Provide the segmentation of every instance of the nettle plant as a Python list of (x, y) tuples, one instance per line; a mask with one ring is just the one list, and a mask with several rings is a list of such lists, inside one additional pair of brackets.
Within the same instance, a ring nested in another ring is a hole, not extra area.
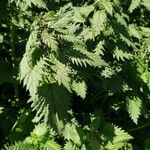
[[(57, 150), (61, 149), (68, 150), (104, 150), (133, 149), (140, 139), (138, 139), (135, 131), (143, 128), (149, 125), (149, 98), (150, 81), (149, 64), (149, 54), (150, 56), (149, 45), (150, 30), (147, 25), (140, 26), (130, 19), (134, 16), (133, 12), (138, 9), (146, 11), (144, 6), (149, 7), (146, 1), (133, 1), (126, 4), (118, 0), (108, 1), (110, 0), (99, 0), (83, 2), (65, 1), (22, 0), (12, 0), (10, 5), (14, 8), (18, 15), (16, 20), (16, 13), (12, 14), (12, 24), (17, 28), (25, 28), (26, 32), (30, 34), (26, 44), (25, 53), (24, 53), (19, 66), (18, 80), (20, 80), (29, 92), (30, 97), (28, 101), (35, 115), (32, 121), (36, 126), (32, 133), (21, 142), (18, 142), (14, 145), (5, 148), (9, 150), (37, 149), (46, 150)], [(31, 109), (22, 111), (23, 117), (29, 115)], [(17, 121), (15, 127), (21, 122), (22, 116)], [(144, 136), (149, 141), (149, 134)], [(127, 6), (130, 11), (125, 11)], [(140, 126), (136, 127), (139, 122)]]

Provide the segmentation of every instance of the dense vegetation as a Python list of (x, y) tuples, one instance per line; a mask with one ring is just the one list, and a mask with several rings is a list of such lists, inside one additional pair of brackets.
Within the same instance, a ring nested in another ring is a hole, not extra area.
[(60, 0), (1, 0), (0, 9), (0, 121), (0, 149), (11, 150), (113, 150), (142, 150), (150, 149), (150, 45), (150, 0), (144, 0)]

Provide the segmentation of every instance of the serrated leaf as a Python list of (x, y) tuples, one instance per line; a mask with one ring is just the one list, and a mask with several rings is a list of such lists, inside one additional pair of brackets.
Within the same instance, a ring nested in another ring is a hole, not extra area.
[(32, 69), (29, 65), (28, 62), (28, 58), (25, 54), (20, 64), (20, 80), (23, 80), (24, 87), (25, 85), (28, 91), (29, 89), (29, 91), (31, 95), (31, 96), (35, 95), (35, 94), (37, 90), (37, 86), (38, 86), (42, 76), (41, 77), (42, 72), (41, 68), (37, 65), (35, 65)]
[(94, 34), (94, 36), (98, 36), (96, 35), (100, 34), (100, 32), (104, 30), (106, 25), (107, 20), (107, 16), (105, 12), (106, 11), (96, 11), (93, 16), (92, 20), (91, 21), (92, 31)]
[(114, 55), (112, 56), (116, 57), (117, 60), (120, 60), (125, 61), (125, 59), (129, 59), (133, 57), (132, 56), (131, 53), (127, 53), (126, 51), (123, 51), (117, 47), (116, 48), (114, 51)]
[(23, 0), (27, 5), (31, 7), (32, 5), (30, 4), (33, 4), (38, 7), (41, 8), (47, 8), (47, 6), (44, 0)]
[(6, 150), (36, 150), (38, 149), (31, 144), (20, 142), (19, 142), (14, 145), (7, 147), (6, 146)]
[(75, 12), (73, 18), (75, 22), (81, 22), (81, 23), (85, 21), (88, 15), (93, 11), (94, 7), (91, 5), (89, 6), (79, 7), (75, 8)]
[(133, 139), (131, 135), (130, 137), (130, 135), (119, 128), (117, 126), (116, 128), (115, 126), (114, 131), (115, 136), (112, 142), (109, 141), (107, 145), (107, 149), (112, 150), (119, 150), (119, 149), (124, 147), (127, 143), (129, 140)]
[(100, 55), (104, 55), (103, 50), (104, 50), (104, 46), (105, 42), (103, 41), (99, 41), (99, 43), (97, 44), (95, 49), (94, 50), (95, 54)]
[(56, 74), (55, 77), (59, 85), (61, 85), (61, 84), (65, 86), (69, 91), (71, 91), (70, 86), (70, 79), (69, 75), (70, 71), (69, 67), (65, 66), (65, 65), (58, 61), (57, 61), (55, 65), (56, 70)]
[(86, 28), (87, 27), (83, 28), (83, 30), (81, 34), (81, 36), (83, 36), (85, 41), (94, 39), (95, 36), (93, 30), (90, 28), (88, 27)]
[(150, 1), (148, 0), (142, 0), (142, 5), (144, 5), (149, 11), (150, 9)]
[(70, 56), (68, 56), (72, 62), (74, 64), (78, 66), (84, 67), (82, 66), (87, 67), (87, 65), (90, 65), (91, 67), (92, 63), (92, 62), (86, 55), (79, 51), (75, 49), (71, 50), (68, 52), (68, 54)]
[(130, 4), (129, 10), (131, 13), (141, 4), (141, 0), (132, 0), (131, 5)]
[(84, 99), (85, 99), (86, 95), (87, 86), (86, 85), (85, 81), (76, 81), (74, 80), (72, 84), (72, 88), (77, 94), (79, 96)]
[[(38, 122), (41, 118), (46, 117), (53, 116), (57, 114), (58, 114), (58, 118), (61, 120), (63, 120), (67, 118), (67, 110), (69, 109), (70, 101), (70, 95), (68, 91), (65, 88), (54, 83), (52, 84), (46, 84), (46, 83), (38, 87), (37, 91), (38, 95), (37, 93), (35, 100), (34, 98), (31, 100), (33, 109), (36, 109), (37, 111), (34, 121), (34, 122)], [(46, 122), (51, 118), (47, 118), (48, 120)]]
[(113, 14), (113, 9), (112, 4), (110, 0), (102, 0), (102, 4), (107, 13), (111, 15)]
[(104, 136), (105, 136), (108, 141), (112, 141), (115, 135), (115, 129), (113, 125), (112, 124), (104, 123), (103, 124), (101, 131)]
[(95, 139), (91, 139), (89, 143), (89, 146), (90, 150), (101, 150), (101, 144), (99, 140)]
[(43, 137), (47, 135), (48, 131), (48, 126), (47, 128), (46, 124), (42, 123), (43, 124), (38, 124), (32, 132), (32, 135), (36, 135), (38, 137), (44, 136)]
[(129, 97), (127, 100), (127, 109), (130, 116), (133, 121), (133, 122), (137, 124), (139, 116), (140, 116), (141, 112), (142, 103), (141, 99), (140, 99), (137, 97)]
[[(75, 45), (75, 49), (76, 49), (78, 53), (80, 53), (86, 58), (88, 58), (84, 60), (86, 60), (85, 63), (88, 63), (90, 66), (97, 67), (101, 68), (103, 66), (107, 66), (107, 63), (98, 55), (92, 52), (87, 51), (86, 48), (82, 47), (82, 45)], [(82, 61), (81, 59), (80, 62)]]
[(74, 142), (67, 142), (64, 147), (64, 150), (86, 150), (85, 145), (83, 145), (80, 147), (79, 147), (75, 144), (72, 143)]
[(73, 124), (66, 124), (64, 131), (64, 137), (65, 139), (73, 141), (75, 144), (80, 144), (81, 143), (79, 134), (77, 130), (75, 125)]
[(41, 38), (44, 44), (48, 46), (50, 48), (52, 49), (50, 50), (57, 51), (58, 49), (58, 43), (55, 38), (54, 36), (47, 32), (49, 31), (45, 30), (42, 32)]
[(135, 37), (139, 39), (141, 39), (141, 35), (138, 29), (138, 27), (133, 24), (131, 24), (130, 26), (129, 24), (129, 29), (130, 35)]
[(64, 150), (76, 150), (76, 146), (71, 142), (67, 142), (64, 147)]
[(46, 142), (44, 146), (43, 150), (61, 150), (61, 149), (60, 145), (53, 140), (50, 140)]

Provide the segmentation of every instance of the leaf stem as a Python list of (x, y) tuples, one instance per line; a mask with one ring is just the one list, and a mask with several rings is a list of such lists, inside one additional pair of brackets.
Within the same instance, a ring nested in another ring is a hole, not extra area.
[(144, 128), (150, 126), (150, 122), (148, 123), (147, 123), (143, 125), (136, 127), (128, 130), (126, 131), (131, 132), (143, 129)]

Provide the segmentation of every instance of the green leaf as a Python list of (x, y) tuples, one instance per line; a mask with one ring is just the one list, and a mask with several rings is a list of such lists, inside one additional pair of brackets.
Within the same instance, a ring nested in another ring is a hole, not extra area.
[(101, 68), (103, 66), (107, 66), (107, 63), (98, 55), (92, 52), (87, 51), (85, 47), (82, 45), (78, 45), (80, 44), (74, 46), (75, 51), (76, 49), (78, 53), (82, 55), (83, 58), (86, 58), (82, 60), (84, 61), (81, 60), (83, 59), (79, 59), (79, 62), (82, 62), (81, 65), (82, 63), (86, 64), (86, 63), (93, 67), (97, 67)]
[(82, 66), (87, 67), (87, 65), (90, 65), (91, 67), (92, 63), (92, 62), (86, 55), (79, 51), (75, 49), (72, 50), (71, 49), (68, 53), (67, 51), (68, 56), (72, 63), (78, 66), (84, 67)]
[(73, 141), (75, 144), (80, 144), (81, 143), (79, 134), (75, 125), (73, 124), (68, 124), (70, 123), (66, 124), (64, 131), (64, 135), (63, 133), (65, 139)]
[(39, 124), (35, 126), (35, 128), (32, 133), (33, 137), (35, 135), (38, 137), (44, 136), (42, 137), (47, 136), (48, 132), (48, 126), (45, 125), (47, 124), (41, 123), (43, 124)]
[(93, 29), (94, 36), (98, 36), (96, 35), (100, 34), (101, 31), (104, 31), (106, 24), (107, 20), (107, 16), (105, 12), (106, 11), (95, 11), (95, 12), (91, 21), (92, 31)]
[(149, 11), (150, 9), (150, 4), (149, 0), (142, 0), (142, 5), (144, 5)]
[(75, 22), (81, 22), (82, 23), (83, 21), (84, 23), (89, 14), (93, 11), (94, 8), (91, 4), (90, 6), (86, 6), (74, 8), (75, 12), (73, 18)]
[(64, 147), (64, 150), (79, 150), (79, 148), (76, 148), (78, 147), (74, 144), (72, 143), (74, 142), (69, 141), (71, 142), (67, 142)]
[(130, 116), (133, 121), (133, 122), (137, 124), (138, 120), (139, 117), (141, 113), (142, 103), (141, 99), (140, 99), (137, 97), (131, 97), (127, 98), (127, 109)]
[(139, 39), (141, 39), (141, 35), (139, 29), (138, 31), (138, 27), (133, 24), (129, 25), (129, 31), (130, 35), (135, 37)]
[(59, 85), (63, 84), (69, 91), (71, 91), (70, 86), (70, 79), (69, 75), (71, 71), (70, 70), (68, 66), (66, 66), (60, 62), (58, 61), (56, 61), (55, 66), (56, 73), (55, 78)]
[(101, 149), (101, 145), (100, 141), (99, 141), (96, 139), (91, 139), (89, 143), (89, 149), (92, 150), (101, 150), (102, 148)]
[(20, 80), (23, 80), (24, 87), (25, 85), (27, 88), (27, 90), (29, 90), (31, 96), (35, 96), (35, 94), (37, 90), (37, 88), (39, 84), (42, 79), (42, 71), (40, 66), (36, 65), (32, 68), (30, 67), (28, 62), (29, 62), (28, 58), (29, 56), (24, 55), (22, 60), (20, 64)]
[(102, 4), (107, 13), (111, 15), (113, 14), (113, 8), (112, 4), (110, 0), (102, 0)]
[(130, 4), (129, 10), (131, 13), (141, 4), (141, 0), (132, 0), (131, 5)]
[(37, 111), (36, 115), (34, 119), (35, 122), (37, 122), (43, 118), (44, 116), (45, 122), (50, 121), (50, 116), (52, 117), (57, 114), (58, 114), (58, 118), (61, 120), (63, 120), (67, 118), (67, 110), (69, 109), (70, 101), (70, 95), (68, 91), (65, 88), (54, 83), (52, 84), (48, 84), (44, 83), (44, 84), (39, 87), (38, 86), (37, 93), (36, 97), (30, 100), (32, 103), (33, 110), (36, 109)]
[(38, 7), (41, 8), (47, 8), (47, 6), (44, 0), (23, 0), (25, 3), (31, 7), (32, 5), (30, 4), (33, 4)]
[(79, 96), (84, 99), (85, 99), (86, 95), (87, 87), (85, 81), (78, 81), (74, 80), (72, 84), (72, 88), (77, 94)]
[(50, 48), (52, 49), (50, 50), (57, 51), (58, 49), (58, 41), (57, 43), (56, 39), (52, 34), (48, 33), (49, 32), (45, 29), (42, 33), (41, 38), (44, 44), (48, 46)]
[(84, 144), (80, 147), (75, 144), (72, 143), (74, 142), (67, 142), (64, 147), (64, 150), (87, 150)]
[(48, 140), (45, 144), (43, 150), (61, 150), (61, 149), (60, 145), (53, 140)]
[(99, 41), (98, 44), (97, 44), (95, 49), (94, 50), (95, 54), (100, 55), (104, 55), (103, 50), (104, 52), (104, 46), (105, 42), (103, 41)]
[(117, 47), (116, 48), (114, 51), (114, 55), (112, 56), (116, 57), (117, 60), (120, 60), (125, 61), (125, 59), (129, 59), (132, 58), (132, 54), (130, 53), (125, 52), (127, 51), (123, 51)]
[(37, 150), (32, 144), (22, 143), (24, 142), (19, 142), (14, 145), (7, 147), (6, 146), (6, 150)]
[(116, 136), (115, 132), (115, 128), (112, 124), (104, 123), (103, 124), (101, 128), (101, 131), (104, 136), (104, 138), (105, 136), (108, 141), (112, 141), (115, 136)]
[(114, 132), (115, 136), (112, 142), (109, 141), (107, 145), (107, 149), (112, 150), (119, 150), (119, 149), (124, 147), (127, 143), (128, 141), (132, 139), (132, 135), (131, 137), (130, 135), (119, 128), (117, 127), (115, 127), (115, 131)]

